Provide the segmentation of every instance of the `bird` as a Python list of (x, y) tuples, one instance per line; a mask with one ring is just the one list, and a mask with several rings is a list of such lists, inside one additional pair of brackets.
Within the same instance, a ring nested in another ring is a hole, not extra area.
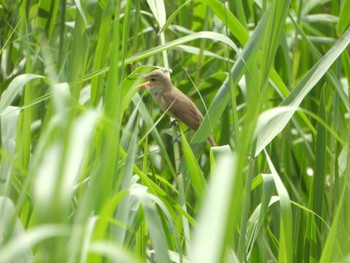
[[(151, 95), (154, 100), (160, 107), (165, 112), (172, 117), (188, 126), (191, 130), (197, 131), (201, 124), (203, 120), (203, 116), (191, 99), (187, 96), (180, 90), (173, 85), (169, 75), (168, 70), (157, 69), (146, 75), (140, 74), (139, 75), (147, 79), (147, 81), (138, 85), (137, 87), (143, 87), (148, 89)], [(214, 138), (209, 134), (208, 140), (211, 146), (216, 146)]]

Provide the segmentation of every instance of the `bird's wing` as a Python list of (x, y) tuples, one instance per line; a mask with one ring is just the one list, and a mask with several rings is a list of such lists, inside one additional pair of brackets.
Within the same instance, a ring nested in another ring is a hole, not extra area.
[(193, 102), (185, 95), (181, 91), (174, 87), (167, 94), (163, 94), (162, 98), (165, 101), (166, 105), (171, 105), (168, 110), (170, 114), (180, 121), (186, 124), (190, 128), (194, 130), (198, 129), (203, 119), (202, 115)]

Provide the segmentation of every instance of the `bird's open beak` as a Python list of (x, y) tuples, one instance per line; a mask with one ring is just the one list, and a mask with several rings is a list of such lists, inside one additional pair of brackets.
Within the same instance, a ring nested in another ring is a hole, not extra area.
[(143, 83), (142, 83), (136, 86), (136, 88), (141, 88), (141, 87), (145, 88), (149, 88), (151, 85), (152, 84), (148, 81)]
[[(136, 86), (136, 88), (141, 88), (141, 87), (145, 88), (149, 88), (151, 85), (152, 84), (148, 81), (143, 83), (142, 83)], [(137, 74), (137, 75), (143, 78), (147, 78), (146, 75), (138, 73)]]

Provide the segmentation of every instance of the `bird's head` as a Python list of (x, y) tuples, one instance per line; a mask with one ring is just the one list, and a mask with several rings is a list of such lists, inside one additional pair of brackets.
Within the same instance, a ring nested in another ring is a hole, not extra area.
[(167, 70), (156, 69), (150, 73), (145, 75), (140, 75), (143, 77), (147, 79), (148, 81), (141, 84), (136, 87), (142, 87), (154, 89), (158, 89), (162, 90), (166, 88), (171, 88), (172, 86), (171, 80), (170, 79), (169, 74)]

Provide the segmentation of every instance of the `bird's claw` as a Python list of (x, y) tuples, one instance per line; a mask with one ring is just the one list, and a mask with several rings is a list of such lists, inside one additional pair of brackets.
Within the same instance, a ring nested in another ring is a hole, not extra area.
[(179, 135), (177, 136), (176, 137), (172, 139), (172, 144), (176, 143), (177, 142), (181, 144), (180, 136), (182, 135)]

